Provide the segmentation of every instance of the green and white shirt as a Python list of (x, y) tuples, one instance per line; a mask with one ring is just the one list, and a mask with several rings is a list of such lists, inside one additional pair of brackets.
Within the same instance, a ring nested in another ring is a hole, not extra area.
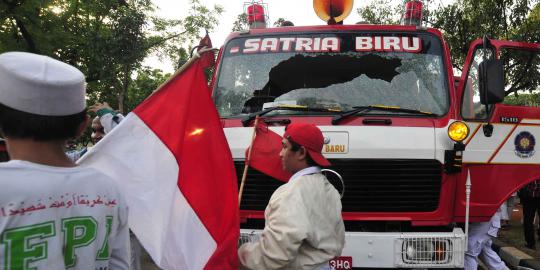
[(93, 169), (80, 167), (64, 168), (47, 166), (19, 160), (13, 160), (6, 163), (0, 163), (0, 268), (8, 270), (15, 269), (94, 269), (104, 270), (129, 268), (129, 239), (127, 218), (128, 214), (127, 206), (117, 187), (109, 177)]

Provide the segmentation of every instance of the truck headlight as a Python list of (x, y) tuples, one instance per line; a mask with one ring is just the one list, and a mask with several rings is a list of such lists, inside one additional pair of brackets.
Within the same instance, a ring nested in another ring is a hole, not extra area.
[(443, 239), (408, 239), (404, 242), (402, 247), (403, 261), (409, 264), (441, 264), (448, 263), (451, 259), (451, 254), (452, 250), (450, 241)]
[(469, 128), (465, 123), (460, 121), (456, 121), (451, 124), (448, 128), (448, 134), (449, 138), (456, 142), (460, 142), (466, 139), (469, 134)]

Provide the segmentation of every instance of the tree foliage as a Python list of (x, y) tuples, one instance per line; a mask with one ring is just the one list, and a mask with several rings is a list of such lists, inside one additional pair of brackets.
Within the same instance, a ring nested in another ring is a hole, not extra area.
[(180, 67), (187, 59), (192, 48), (192, 44), (195, 44), (201, 37), (202, 29), (209, 31), (213, 30), (219, 23), (218, 18), (223, 12), (223, 8), (217, 5), (210, 9), (199, 0), (190, 0), (191, 4), (188, 14), (183, 20), (167, 20), (156, 18), (152, 19), (155, 29), (159, 34), (152, 37), (152, 48), (161, 56), (167, 57), (173, 60), (176, 64), (176, 68)]
[[(428, 6), (424, 11), (424, 18), (429, 25), (442, 31), (451, 49), (453, 64), (455, 68), (461, 69), (470, 43), (474, 40), (486, 36), (493, 39), (512, 40), (531, 42), (540, 42), (540, 8), (537, 0), (460, 0), (446, 6)], [(366, 23), (375, 24), (397, 24), (403, 11), (403, 5), (391, 0), (374, 0), (364, 7), (356, 10)]]
[(68, 0), (0, 0), (0, 52), (11, 51), (27, 51), (47, 55), (78, 67), (87, 77), (89, 103), (97, 101), (106, 101), (123, 112), (132, 107), (129, 98), (133, 96), (131, 92), (141, 90), (130, 87), (137, 73), (146, 72), (141, 65), (144, 59), (151, 53), (157, 53), (162, 57), (170, 57), (176, 64), (186, 58), (190, 45), (199, 38), (202, 29), (212, 30), (218, 23), (217, 18), (224, 10), (217, 5), (211, 9), (202, 4), (197, 0), (192, 0), (188, 16), (181, 20), (167, 20), (153, 15), (155, 8), (150, 0), (110, 0), (90, 1)]
[[(237, 19), (233, 22), (233, 26), (232, 31), (241, 31), (249, 29), (249, 27), (248, 18), (246, 13), (242, 13), (237, 16)], [(286, 21), (285, 19), (280, 17), (271, 25), (274, 27), (280, 27)]]
[(233, 31), (240, 31), (244, 30), (249, 29), (249, 26), (246, 13), (242, 13), (238, 15), (236, 20), (233, 24), (232, 32)]
[(540, 39), (539, 31), (540, 33), (540, 19), (538, 15), (538, 0), (506, 0), (502, 1), (496, 0), (462, 0), (441, 8), (439, 8), (433, 12), (433, 17), (432, 26), (439, 29), (443, 32), (451, 50), (453, 64), (455, 68), (461, 69), (471, 42), (476, 39), (485, 36), (494, 39), (523, 41), (530, 42), (538, 42)]
[(509, 105), (524, 106), (539, 107), (540, 105), (540, 93), (534, 93), (530, 94), (526, 93), (528, 94), (512, 95), (508, 96), (504, 99), (504, 103)]
[(401, 5), (395, 5), (391, 4), (395, 1), (389, 0), (374, 0), (367, 5), (363, 7), (357, 9), (358, 14), (362, 17), (362, 23), (375, 24), (398, 24), (400, 19), (400, 15), (402, 7)]
[[(438, 28), (443, 32), (451, 50), (453, 66), (458, 69), (462, 67), (471, 42), (475, 39), (485, 36), (494, 39), (533, 42), (540, 42), (540, 6), (537, 0), (507, 0), (503, 1), (491, 0), (474, 1), (470, 0), (461, 1), (438, 9), (434, 11), (433, 27)], [(526, 53), (510, 50), (504, 50), (500, 58), (505, 60), (506, 81), (507, 85), (506, 95), (518, 94), (524, 91), (532, 92), (537, 90), (540, 82), (539, 59), (538, 55), (531, 52)]]
[(128, 111), (132, 110), (139, 104), (143, 101), (155, 90), (161, 85), (169, 78), (171, 74), (164, 74), (161, 70), (157, 69), (153, 69), (149, 67), (143, 67), (138, 70), (135, 78), (130, 86), (128, 93), (128, 103), (126, 103), (126, 107)]

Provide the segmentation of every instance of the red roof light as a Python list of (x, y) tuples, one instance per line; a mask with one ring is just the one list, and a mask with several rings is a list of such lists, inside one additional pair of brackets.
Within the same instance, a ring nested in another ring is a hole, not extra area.
[(405, 4), (405, 13), (403, 19), (403, 24), (408, 25), (416, 25), (420, 26), (421, 25), (422, 19), (423, 4), (421, 1), (417, 0), (413, 0), (408, 2)]
[(250, 24), (254, 22), (265, 22), (265, 14), (264, 7), (261, 5), (257, 4), (253, 4), (247, 7), (247, 15), (248, 23)]

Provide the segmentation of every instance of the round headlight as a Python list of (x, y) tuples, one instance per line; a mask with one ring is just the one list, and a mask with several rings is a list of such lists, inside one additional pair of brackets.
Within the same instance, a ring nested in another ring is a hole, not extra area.
[(466, 139), (469, 134), (469, 128), (465, 123), (460, 121), (456, 121), (451, 124), (448, 128), (448, 134), (449, 138), (456, 142), (460, 142)]
[(412, 239), (407, 241), (402, 252), (404, 252), (406, 261), (411, 262), (417, 262), (415, 263), (431, 261), (433, 259), (434, 251), (434, 246), (432, 241), (428, 239)]

